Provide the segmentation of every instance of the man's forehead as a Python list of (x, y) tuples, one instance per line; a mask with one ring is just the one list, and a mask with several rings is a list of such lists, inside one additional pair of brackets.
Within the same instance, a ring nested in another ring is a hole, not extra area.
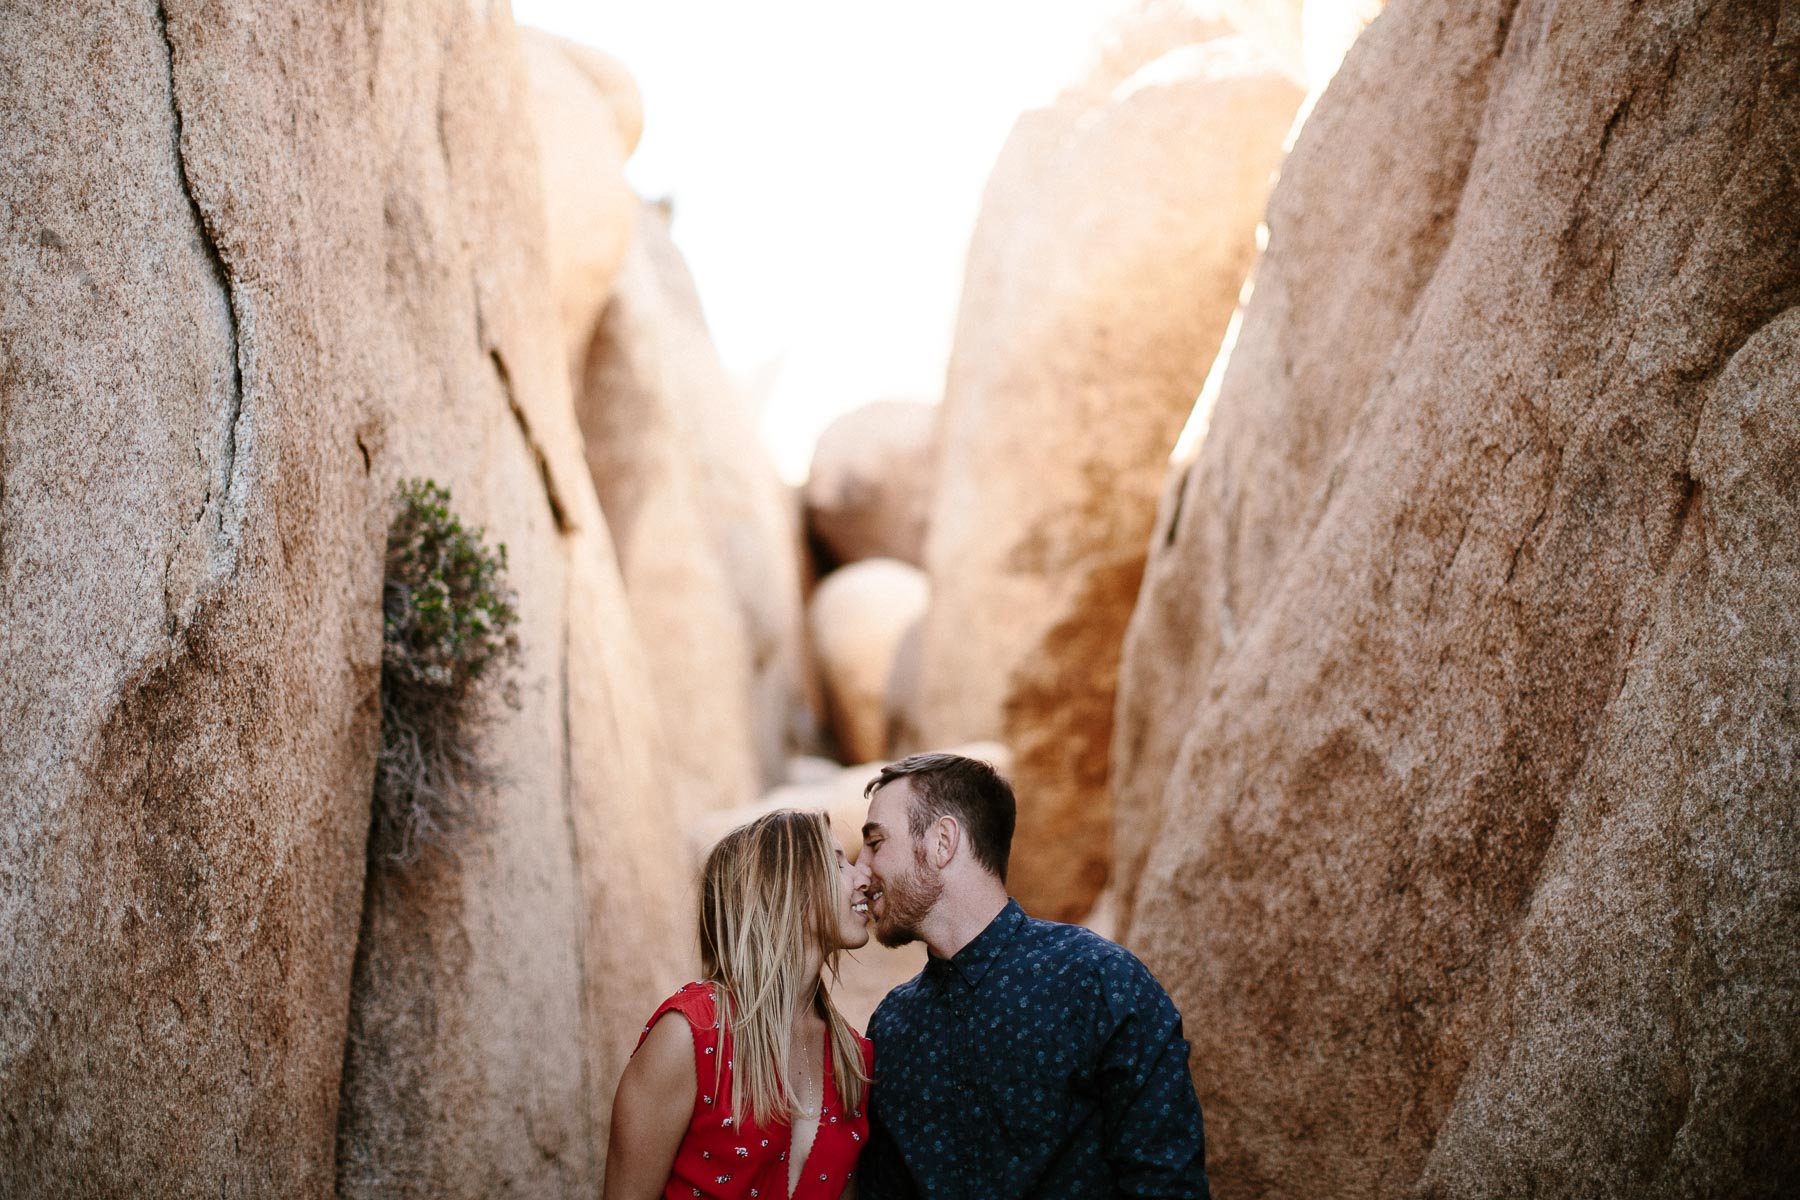
[(865, 841), (874, 830), (886, 831), (886, 826), (894, 823), (898, 816), (905, 813), (910, 799), (909, 780), (903, 777), (889, 783), (878, 789), (870, 799), (866, 824), (862, 827)]

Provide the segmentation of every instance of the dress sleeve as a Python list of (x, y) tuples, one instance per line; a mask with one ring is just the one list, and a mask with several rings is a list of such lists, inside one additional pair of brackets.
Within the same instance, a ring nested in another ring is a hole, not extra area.
[(1204, 1167), (1204, 1137), (1202, 1115), (1189, 1070), (1189, 1048), (1178, 1011), (1146, 967), (1128, 954), (1120, 954), (1103, 965), (1098, 975), (1101, 992), (1096, 1031), (1101, 1041), (1098, 1072), (1106, 1154), (1121, 1196), (1175, 1200), (1208, 1200), (1209, 1190)]
[[(687, 1022), (694, 1045), (697, 1081), (703, 1084), (707, 1081), (704, 1072), (714, 1068), (712, 1056), (718, 1044), (718, 1033), (716, 1027), (716, 1010), (710, 993), (703, 984), (689, 984), (662, 1002), (644, 1025), (632, 1053), (641, 1048), (652, 1028), (665, 1014), (675, 1013)], [(703, 1086), (698, 1090), (710, 1090)]]

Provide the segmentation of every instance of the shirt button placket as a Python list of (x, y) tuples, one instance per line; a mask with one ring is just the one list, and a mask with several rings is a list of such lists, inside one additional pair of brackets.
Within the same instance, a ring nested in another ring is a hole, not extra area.
[(970, 1114), (976, 1120), (963, 1123), (962, 1152), (958, 1155), (963, 1195), (970, 1200), (978, 1200), (976, 1189), (978, 1166), (976, 1160), (980, 1155), (979, 1122), (981, 1107), (976, 1099), (979, 1071), (972, 1048), (969, 1044), (971, 993), (966, 982), (958, 978), (953, 982), (951, 996), (952, 1022), (952, 1041), (959, 1095), (971, 1103)]

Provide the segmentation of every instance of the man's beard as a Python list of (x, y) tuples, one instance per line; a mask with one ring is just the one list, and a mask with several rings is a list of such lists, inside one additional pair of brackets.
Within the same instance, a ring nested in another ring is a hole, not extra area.
[(895, 948), (907, 945), (920, 938), (919, 926), (938, 901), (943, 890), (942, 880), (926, 869), (923, 852), (916, 853), (914, 866), (905, 876), (883, 881), (883, 916), (877, 920), (875, 930), (876, 938), (884, 947)]

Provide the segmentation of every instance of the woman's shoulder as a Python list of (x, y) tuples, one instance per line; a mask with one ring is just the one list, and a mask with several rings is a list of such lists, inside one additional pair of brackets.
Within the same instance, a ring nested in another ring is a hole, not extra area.
[(696, 981), (684, 984), (659, 1004), (644, 1025), (643, 1035), (647, 1036), (652, 1028), (665, 1014), (678, 1013), (697, 1029), (710, 1029), (716, 1027), (718, 1018), (712, 983)]
[(663, 1002), (663, 1009), (679, 1009), (685, 1013), (704, 1015), (709, 1024), (716, 1019), (717, 1007), (715, 985), (707, 981), (693, 981), (682, 985)]

